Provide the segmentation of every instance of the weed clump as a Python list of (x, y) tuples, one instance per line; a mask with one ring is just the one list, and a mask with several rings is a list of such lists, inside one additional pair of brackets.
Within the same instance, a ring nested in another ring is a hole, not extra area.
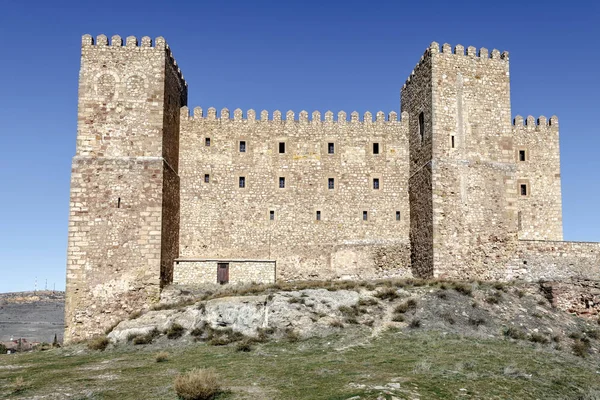
[(490, 304), (498, 304), (501, 302), (502, 298), (502, 296), (500, 292), (494, 292), (494, 293), (490, 295), (485, 298), (485, 301)]
[(584, 358), (587, 356), (591, 346), (590, 345), (589, 341), (578, 339), (576, 340), (575, 340), (571, 347), (572, 350), (575, 355)]
[(399, 305), (394, 309), (394, 313), (398, 314), (402, 314), (412, 310), (416, 309), (417, 305), (417, 304), (416, 300), (412, 299), (408, 299), (407, 301)]
[(251, 342), (247, 340), (240, 342), (236, 345), (236, 351), (241, 352), (248, 352), (252, 351), (252, 349)]
[(413, 318), (409, 324), (409, 327), (413, 329), (416, 329), (421, 327), (421, 323), (420, 319), (414, 318), (414, 320)]
[(181, 325), (177, 323), (173, 323), (166, 331), (165, 333), (166, 333), (168, 339), (175, 339), (179, 338), (184, 335), (185, 329), (182, 325)]
[(12, 390), (12, 394), (17, 394), (23, 392), (27, 386), (23, 377), (16, 377), (13, 383)]
[(155, 360), (157, 363), (164, 362), (168, 361), (169, 355), (169, 353), (167, 352), (160, 352), (156, 354), (155, 359)]
[(387, 300), (391, 302), (392, 301), (398, 298), (399, 298), (399, 296), (395, 288), (385, 288), (382, 290), (376, 293), (375, 296), (376, 297), (382, 300)]
[(455, 282), (452, 287), (454, 290), (463, 295), (467, 296), (472, 297), (473, 293), (472, 285), (460, 282)]
[(522, 340), (526, 339), (526, 333), (521, 330), (517, 328), (513, 327), (507, 327), (503, 332), (504, 336), (505, 336), (512, 339), (518, 340)]
[(110, 342), (108, 338), (105, 336), (100, 336), (92, 338), (88, 341), (87, 345), (88, 349), (93, 350), (97, 350), (104, 351)]
[(549, 341), (544, 335), (537, 333), (532, 333), (529, 338), (529, 342), (530, 341), (534, 343), (546, 344), (550, 342)]
[(338, 320), (332, 320), (329, 325), (334, 328), (344, 328), (344, 324), (340, 321)]
[(285, 332), (285, 337), (288, 341), (293, 343), (298, 341), (300, 340), (300, 336), (297, 332), (292, 329), (287, 329)]
[(403, 314), (396, 314), (392, 316), (392, 321), (397, 322), (404, 322), (405, 320), (405, 318)]
[(138, 334), (137, 335), (135, 334), (128, 336), (127, 340), (132, 342), (135, 345), (139, 345), (148, 344), (152, 343), (153, 339), (161, 334), (160, 333), (156, 328), (151, 331), (147, 333), (142, 335)]
[(186, 373), (176, 377), (174, 383), (174, 389), (178, 396), (182, 400), (206, 400), (213, 399), (216, 395), (222, 391), (217, 374), (213, 370), (205, 369), (195, 369)]
[(471, 325), (478, 328), (480, 325), (484, 325), (486, 321), (485, 320), (484, 318), (480, 317), (469, 317), (468, 322)]
[(376, 299), (372, 298), (361, 298), (358, 303), (359, 306), (373, 306), (378, 304), (378, 302)]

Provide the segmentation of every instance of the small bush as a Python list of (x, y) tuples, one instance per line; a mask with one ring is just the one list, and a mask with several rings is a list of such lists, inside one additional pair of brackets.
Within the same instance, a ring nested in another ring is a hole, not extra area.
[(26, 389), (26, 384), (23, 377), (16, 377), (13, 383), (12, 390), (12, 394), (17, 394), (22, 392)]
[(251, 341), (243, 341), (241, 342), (239, 342), (236, 346), (236, 351), (241, 352), (248, 352), (252, 351)]
[(438, 290), (436, 293), (437, 297), (441, 299), (447, 299), (448, 295), (447, 291), (443, 289), (442, 290)]
[(497, 282), (493, 284), (493, 287), (497, 290), (502, 291), (506, 291), (506, 287), (504, 283), (500, 282)]
[(108, 338), (105, 336), (100, 336), (93, 338), (88, 341), (87, 346), (90, 350), (97, 350), (104, 351), (110, 342)]
[(485, 301), (490, 304), (497, 304), (501, 302), (502, 296), (499, 292), (495, 292), (494, 294), (490, 295), (485, 298)]
[(300, 337), (298, 333), (292, 329), (288, 329), (285, 333), (285, 338), (290, 342), (296, 342), (300, 340)]
[(485, 319), (481, 317), (469, 317), (468, 322), (469, 324), (473, 326), (478, 327), (485, 324)]
[(575, 355), (584, 358), (587, 356), (591, 346), (589, 342), (582, 340), (575, 340), (571, 347), (572, 350)]
[(407, 301), (399, 305), (394, 309), (394, 313), (398, 314), (402, 314), (408, 312), (408, 311), (416, 309), (417, 305), (417, 302), (413, 299), (408, 299)]
[(376, 297), (382, 300), (385, 300), (392, 301), (398, 298), (399, 298), (399, 296), (395, 288), (386, 288), (376, 293), (375, 296)]
[(297, 303), (301, 303), (301, 299), (297, 297), (292, 297), (288, 299), (288, 303), (293, 304)]
[(345, 322), (349, 324), (358, 324), (358, 322), (357, 318), (353, 317), (349, 317), (345, 319)]
[(160, 333), (156, 328), (146, 334), (142, 335), (132, 335), (128, 336), (128, 340), (132, 341), (134, 345), (139, 345), (148, 344), (152, 343), (153, 339), (158, 336), (159, 336)]
[(197, 327), (190, 331), (190, 335), (194, 337), (199, 337), (203, 335), (204, 331), (204, 327)]
[(138, 310), (139, 311), (135, 311), (129, 315), (129, 320), (133, 320), (138, 318), (143, 314), (142, 311)]
[(7, 353), (7, 349), (1, 342), (0, 344), (0, 354), (5, 354)]
[(378, 304), (378, 302), (376, 299), (372, 298), (361, 298), (358, 303), (359, 306), (373, 306)]
[(174, 323), (167, 329), (166, 334), (168, 339), (176, 339), (182, 337), (185, 332), (185, 328), (181, 325), (177, 323)]
[(356, 306), (352, 307), (346, 306), (340, 306), (338, 309), (341, 313), (348, 317), (354, 317), (358, 316), (360, 312), (358, 308)]
[(516, 294), (519, 298), (523, 298), (525, 296), (525, 292), (522, 290), (516, 290)]
[(415, 318), (414, 320), (413, 318), (409, 324), (409, 327), (414, 329), (419, 328), (421, 327), (421, 323), (420, 319)]
[(174, 389), (180, 399), (185, 400), (206, 400), (213, 399), (221, 390), (218, 376), (213, 370), (201, 369), (195, 369), (182, 375), (176, 376), (174, 383)]
[(225, 336), (218, 336), (220, 337), (215, 337), (209, 340), (208, 343), (209, 345), (214, 346), (224, 346), (229, 344), (233, 342), (228, 338)]
[(579, 332), (573, 332), (569, 334), (568, 337), (575, 340), (579, 340), (583, 337), (582, 336)]
[(532, 315), (533, 317), (541, 319), (542, 317), (543, 319), (543, 315), (537, 312), (534, 312)]
[(514, 339), (519, 340), (523, 340), (526, 338), (526, 334), (521, 330), (517, 328), (513, 327), (507, 327), (503, 332), (504, 336)]
[(552, 341), (556, 343), (559, 343), (561, 341), (561, 337), (559, 335), (556, 335), (552, 336)]
[(158, 352), (155, 357), (155, 361), (158, 363), (168, 361), (169, 355), (169, 353), (165, 352)]
[(586, 330), (584, 330), (584, 332), (587, 336), (587, 337), (592, 339), (599, 340), (600, 338), (600, 330), (588, 329)]
[(457, 282), (453, 284), (453, 289), (459, 293), (464, 295), (467, 296), (471, 296), (472, 298), (472, 292), (473, 290), (471, 285), (465, 283)]
[(405, 318), (403, 314), (396, 314), (392, 317), (392, 321), (397, 322), (404, 322), (405, 320)]
[(447, 322), (452, 325), (455, 324), (455, 320), (453, 316), (448, 312), (445, 312), (441, 314), (441, 317)]
[(550, 342), (549, 341), (544, 335), (537, 333), (532, 333), (529, 338), (529, 342), (530, 341), (534, 343), (546, 344)]
[(337, 328), (344, 328), (344, 326), (342, 322), (338, 320), (332, 320), (329, 325), (332, 327)]
[(206, 309), (206, 303), (202, 302), (197, 305), (197, 310), (201, 311), (201, 313), (204, 313)]

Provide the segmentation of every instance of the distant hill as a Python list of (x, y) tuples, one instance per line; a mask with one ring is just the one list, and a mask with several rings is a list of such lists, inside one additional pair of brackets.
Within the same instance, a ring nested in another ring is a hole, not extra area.
[(65, 296), (63, 291), (37, 291), (30, 292), (0, 293), (0, 341), (7, 341), (12, 337), (16, 338), (21, 337), (30, 341), (51, 342), (57, 333), (59, 341), (62, 341), (64, 326), (64, 308)]

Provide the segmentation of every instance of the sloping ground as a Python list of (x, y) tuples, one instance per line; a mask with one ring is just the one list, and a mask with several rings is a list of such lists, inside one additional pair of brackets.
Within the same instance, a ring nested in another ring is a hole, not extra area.
[[(232, 289), (228, 292), (184, 294), (188, 303), (160, 306), (168, 309), (146, 312), (118, 325), (110, 335), (116, 342), (103, 351), (91, 351), (83, 344), (42, 352), (0, 357), (0, 398), (23, 399), (177, 399), (172, 382), (178, 374), (194, 368), (215, 368), (226, 391), (217, 399), (362, 399), (565, 399), (600, 400), (600, 327), (595, 319), (583, 319), (552, 307), (538, 285), (515, 285), (437, 282), (399, 281), (395, 282), (326, 284), (315, 290), (308, 284)], [(156, 362), (157, 352), (169, 352), (167, 362)], [(23, 384), (15, 383), (20, 376)]]
[(7, 341), (11, 338), (24, 338), (31, 342), (35, 341), (52, 343), (55, 333), (58, 337), (58, 341), (62, 341), (64, 326), (64, 292), (39, 291), (34, 292), (4, 293), (0, 295), (0, 341)]

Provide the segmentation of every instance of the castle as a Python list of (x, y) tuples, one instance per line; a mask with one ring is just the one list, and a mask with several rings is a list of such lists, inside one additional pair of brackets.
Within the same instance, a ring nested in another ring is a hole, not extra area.
[(600, 277), (600, 243), (563, 242), (558, 118), (511, 117), (509, 53), (431, 43), (401, 89), (401, 113), (334, 113), (280, 112), (203, 109), (187, 107), (187, 84), (164, 38), (128, 38), (84, 35), (79, 84), (77, 147), (72, 167), (67, 278), (66, 341), (75, 340), (103, 332), (111, 324), (158, 301), (162, 286), (172, 283), (183, 285), (315, 279), (373, 279), (391, 277), (426, 277), (533, 280), (543, 278)]

